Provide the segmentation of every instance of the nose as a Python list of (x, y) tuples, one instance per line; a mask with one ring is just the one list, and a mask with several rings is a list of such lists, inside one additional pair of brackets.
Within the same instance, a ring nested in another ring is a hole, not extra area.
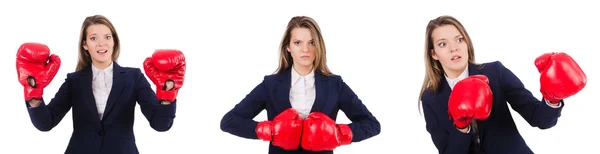
[(101, 39), (100, 40), (98, 43), (98, 46), (108, 46), (109, 41), (111, 41), (113, 40)]
[(303, 46), (302, 47), (301, 51), (306, 53), (307, 52), (309, 51), (309, 45), (307, 44)]
[(450, 48), (450, 51), (453, 52), (457, 52), (458, 50), (458, 45), (455, 43), (453, 42), (448, 44)]

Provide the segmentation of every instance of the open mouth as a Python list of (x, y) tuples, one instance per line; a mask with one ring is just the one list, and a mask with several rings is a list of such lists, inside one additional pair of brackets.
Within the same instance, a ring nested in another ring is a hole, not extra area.
[(97, 53), (107, 53), (108, 50), (98, 50)]
[(454, 56), (454, 58), (453, 56), (451, 60), (453, 61), (461, 59), (461, 56)]

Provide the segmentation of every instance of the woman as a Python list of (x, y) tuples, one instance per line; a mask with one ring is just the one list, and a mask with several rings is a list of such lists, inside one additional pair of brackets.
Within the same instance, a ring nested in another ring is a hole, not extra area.
[(548, 53), (539, 57), (534, 61), (541, 74), (541, 91), (544, 97), (541, 101), (533, 96), (531, 92), (527, 90), (515, 74), (505, 67), (498, 61), (480, 64), (475, 63), (474, 51), (471, 39), (462, 24), (456, 19), (450, 16), (441, 16), (430, 21), (426, 30), (426, 46), (425, 51), (426, 73), (420, 97), (426, 121), (426, 128), (439, 152), (446, 154), (466, 154), (471, 153), (504, 154), (508, 153), (521, 154), (533, 153), (519, 133), (512, 117), (507, 103), (525, 119), (531, 126), (546, 129), (555, 126), (564, 106), (564, 99), (575, 94), (585, 86), (585, 75), (573, 59), (563, 53)]
[[(239, 103), (231, 110), (225, 114), (221, 121), (221, 130), (240, 137), (251, 139), (259, 139), (270, 142), (269, 154), (298, 153), (315, 153), (332, 154), (334, 149), (339, 146), (361, 141), (380, 134), (380, 124), (351, 89), (345, 83), (340, 76), (332, 74), (326, 65), (326, 50), (321, 31), (315, 20), (309, 17), (300, 16), (292, 18), (289, 22), (280, 45), (280, 60), (279, 67), (275, 74), (265, 76), (263, 82), (257, 86)], [(352, 122), (351, 124), (336, 124), (335, 120), (339, 109), (343, 111)], [(263, 109), (267, 110), (268, 120), (259, 122), (253, 120)]]
[[(55, 55), (49, 56), (49, 47), (39, 43), (26, 43), (22, 45), (17, 54), (17, 69), (20, 83), (24, 86), (26, 105), (33, 125), (41, 131), (49, 131), (59, 123), (68, 111), (72, 108), (74, 128), (71, 139), (65, 153), (94, 153), (117, 154), (133, 154), (138, 152), (133, 131), (135, 102), (139, 103), (142, 112), (149, 122), (151, 127), (158, 131), (166, 131), (170, 129), (175, 117), (177, 93), (183, 83), (185, 68), (185, 60), (181, 52), (174, 50), (158, 50), (144, 62), (145, 73), (157, 86), (157, 94), (152, 90), (141, 69), (121, 66), (116, 63), (120, 52), (120, 46), (119, 37), (112, 23), (106, 18), (100, 15), (86, 17), (82, 26), (79, 44), (79, 60), (75, 72), (69, 74), (54, 97), (47, 106), (42, 96), (44, 88), (51, 82), (60, 66), (60, 58)], [(167, 58), (174, 63), (159, 62)], [(51, 59), (46, 65), (47, 58)]]

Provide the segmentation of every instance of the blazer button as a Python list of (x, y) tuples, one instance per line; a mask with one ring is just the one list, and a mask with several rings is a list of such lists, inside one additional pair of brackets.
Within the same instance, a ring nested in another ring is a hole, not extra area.
[(98, 135), (101, 136), (105, 135), (104, 134), (104, 132), (102, 131), (98, 131)]

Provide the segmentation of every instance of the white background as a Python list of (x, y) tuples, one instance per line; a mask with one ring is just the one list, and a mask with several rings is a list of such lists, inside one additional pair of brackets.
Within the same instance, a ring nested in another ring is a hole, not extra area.
[[(341, 75), (381, 123), (382, 130), (379, 135), (365, 141), (338, 148), (335, 153), (438, 153), (425, 128), (424, 118), (418, 113), (417, 98), (424, 74), (423, 51), (426, 25), (429, 20), (441, 15), (453, 15), (462, 22), (473, 39), (477, 62), (501, 61), (519, 77), (535, 96), (539, 98), (539, 74), (533, 63), (534, 59), (543, 52), (559, 51), (566, 52), (574, 58), (588, 75), (588, 85), (579, 94), (565, 100), (566, 104), (558, 123), (553, 129), (545, 130), (531, 127), (515, 112), (512, 112), (520, 131), (528, 144), (536, 153), (574, 153), (591, 152), (596, 149), (600, 133), (597, 128), (599, 102), (594, 91), (599, 91), (597, 62), (592, 54), (598, 54), (598, 31), (597, 16), (600, 12), (594, 5), (575, 2), (563, 3), (541, 2), (489, 3), (462, 1), (415, 1), (403, 3), (376, 2), (372, 0), (355, 2), (289, 1), (240, 1), (198, 2), (194, 4), (187, 2), (165, 1), (161, 3), (145, 1), (123, 3), (114, 1), (85, 1), (55, 2), (3, 1), (0, 7), (0, 57), (3, 86), (3, 104), (0, 108), (0, 153), (64, 153), (72, 131), (72, 117), (69, 111), (61, 123), (49, 132), (40, 132), (32, 125), (23, 100), (23, 93), (15, 72), (15, 52), (23, 42), (39, 42), (47, 44), (53, 53), (61, 57), (62, 65), (54, 80), (45, 90), (45, 100), (49, 101), (64, 81), (66, 74), (75, 70), (80, 27), (85, 17), (97, 14), (105, 15), (114, 23), (121, 39), (122, 51), (119, 61), (120, 66), (142, 67), (143, 59), (159, 48), (175, 48), (183, 51), (187, 59), (188, 68), (185, 83), (178, 96), (177, 116), (173, 128), (167, 132), (155, 132), (137, 108), (134, 128), (140, 153), (146, 154), (183, 153), (208, 153), (213, 150), (222, 153), (267, 153), (268, 142), (244, 139), (220, 131), (220, 118), (262, 81), (263, 76), (274, 72), (278, 65), (278, 46), (289, 18), (298, 15), (306, 15), (314, 18), (321, 27), (327, 47), (328, 64), (334, 73)], [(339, 123), (350, 122), (341, 112), (338, 118)], [(255, 120), (265, 120), (267, 115), (263, 111)]]

